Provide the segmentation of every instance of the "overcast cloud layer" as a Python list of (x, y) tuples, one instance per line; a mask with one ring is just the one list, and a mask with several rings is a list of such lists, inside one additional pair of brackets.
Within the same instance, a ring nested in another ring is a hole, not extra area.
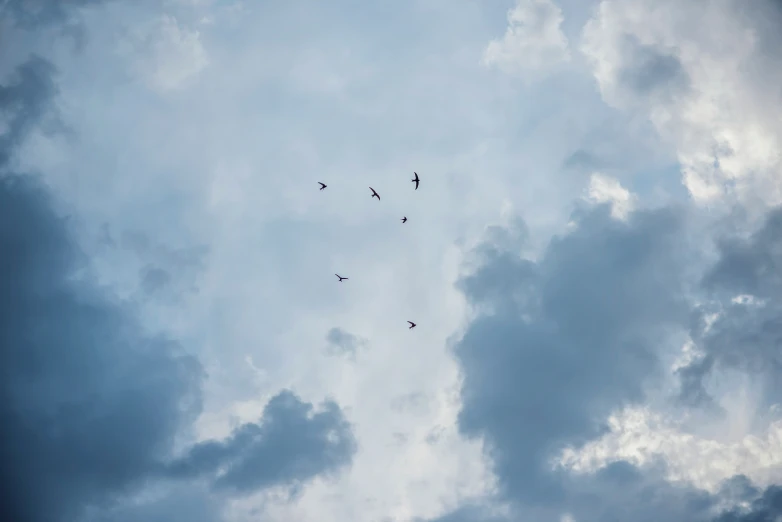
[[(0, 3), (0, 429), (2, 519), (24, 522), (258, 521), (576, 522), (772, 522), (782, 515), (782, 211), (781, 40), (782, 4), (773, 0), (521, 0), (498, 2), (407, 0), (395, 3), (156, 0), (6, 1)], [(418, 191), (410, 182), (414, 170), (422, 177)]]

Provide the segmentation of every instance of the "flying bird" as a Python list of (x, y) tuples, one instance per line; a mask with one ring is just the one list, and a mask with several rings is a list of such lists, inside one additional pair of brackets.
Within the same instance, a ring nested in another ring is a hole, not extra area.
[(406, 216), (405, 218), (404, 216), (401, 221), (403, 222), (401, 223), (405, 223), (407, 220)]
[(380, 200), (380, 197), (375, 190), (371, 187), (369, 187), (372, 192), (372, 196), (370, 197), (377, 197), (378, 200)]
[(321, 188), (318, 190), (322, 190), (326, 188), (327, 186), (327, 185), (321, 182), (317, 182), (321, 185)]
[(414, 171), (415, 178), (410, 181), (413, 182), (416, 184), (415, 191), (418, 188), (420, 180), (418, 174), (415, 172)]
[(348, 278), (346, 277), (342, 277), (337, 274), (334, 274), (339, 278), (339, 282), (342, 282), (344, 280), (348, 280)]
[(411, 325), (409, 328), (409, 329), (413, 329), (416, 325), (416, 324), (410, 321), (406, 321)]

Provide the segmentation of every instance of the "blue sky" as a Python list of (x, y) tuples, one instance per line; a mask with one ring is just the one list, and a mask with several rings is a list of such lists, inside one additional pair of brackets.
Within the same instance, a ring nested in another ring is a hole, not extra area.
[[(465, 522), (653, 520), (727, 522), (775, 519), (782, 496), (782, 420), (779, 416), (780, 177), (780, 4), (767, 0), (747, 5), (737, 0), (515, 0), (406, 0), (392, 3), (183, 0), (8, 1), (0, 2), (0, 176), (2, 323), (2, 495), (9, 520), (94, 522), (283, 520)], [(410, 182), (414, 170), (422, 177), (419, 191)]]

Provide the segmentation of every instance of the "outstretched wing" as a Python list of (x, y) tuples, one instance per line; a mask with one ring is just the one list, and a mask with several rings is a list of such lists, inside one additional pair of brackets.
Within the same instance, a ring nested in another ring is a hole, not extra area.
[(415, 324), (416, 323), (410, 322), (412, 321), (407, 321), (411, 326)]
[(369, 187), (373, 194), (373, 196), (378, 198), (379, 200), (380, 198), (380, 197), (375, 190), (371, 187)]

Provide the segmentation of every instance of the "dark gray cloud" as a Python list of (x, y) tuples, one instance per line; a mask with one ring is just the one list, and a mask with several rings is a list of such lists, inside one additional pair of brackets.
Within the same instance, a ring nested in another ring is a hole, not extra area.
[[(680, 374), (692, 394), (700, 388), (702, 377), (722, 363), (755, 376), (765, 376), (769, 386), (779, 382), (778, 319), (782, 310), (776, 305), (782, 280), (777, 267), (782, 265), (782, 212), (772, 212), (764, 226), (748, 240), (724, 240), (719, 243), (719, 258), (701, 280), (693, 266), (693, 236), (688, 214), (669, 208), (634, 213), (626, 224), (612, 219), (605, 205), (576, 215), (577, 228), (554, 240), (535, 262), (522, 256), (527, 238), (520, 223), (504, 234), (494, 231), (476, 251), (483, 262), (458, 284), (477, 314), (454, 349), (463, 377), (459, 430), (468, 437), (482, 437), (500, 484), (498, 500), (511, 502), (515, 511), (511, 519), (557, 520), (568, 510), (579, 521), (634, 520), (691, 522), (716, 520), (720, 506), (750, 499), (760, 494), (742, 476), (729, 480), (717, 495), (665, 481), (664, 462), (639, 469), (623, 461), (582, 477), (552, 470), (549, 458), (566, 445), (578, 445), (601, 434), (605, 417), (618, 408), (644, 400), (646, 386), (659, 383), (661, 355), (679, 347), (688, 332), (707, 355)], [(476, 507), (448, 514), (447, 520), (490, 520), (494, 516)], [(773, 513), (774, 489), (757, 499), (753, 513)], [(766, 306), (733, 303), (734, 296), (744, 293), (766, 300)], [(716, 309), (724, 314), (706, 330), (704, 317)], [(780, 390), (769, 388), (769, 397), (778, 398)], [(707, 305), (693, 305), (708, 298)]]
[(197, 360), (180, 353), (176, 344), (166, 339), (144, 337), (130, 310), (103, 294), (89, 281), (72, 277), (83, 265), (83, 256), (70, 239), (64, 220), (54, 214), (49, 197), (33, 176), (19, 176), (7, 171), (9, 159), (29, 128), (41, 119), (56, 91), (52, 79), (53, 67), (41, 58), (33, 57), (19, 67), (12, 83), (0, 87), (0, 113), (10, 124), (0, 139), (0, 286), (0, 425), (2, 429), (0, 456), (4, 464), (0, 473), (3, 520), (37, 521), (68, 520), (86, 503), (99, 502), (134, 485), (165, 452), (181, 422), (199, 410), (201, 371)]
[(164, 289), (171, 281), (171, 276), (169, 272), (161, 268), (153, 266), (147, 266), (141, 270), (140, 274), (141, 280), (141, 289), (147, 294), (153, 294), (160, 290)]
[[(7, 85), (0, 85), (0, 117), (9, 122), (0, 138), (0, 462), (0, 519), (24, 522), (55, 522), (77, 520), (84, 516), (91, 520), (144, 520), (154, 516), (169, 520), (191, 520), (186, 506), (175, 507), (176, 499), (163, 497), (149, 503), (134, 505), (123, 502), (141, 487), (170, 484), (171, 475), (165, 474), (176, 436), (190, 429), (201, 408), (201, 386), (204, 373), (198, 361), (170, 339), (145, 334), (131, 305), (117, 300), (89, 278), (86, 257), (73, 240), (66, 220), (56, 215), (52, 198), (36, 176), (12, 173), (9, 160), (29, 129), (43, 117), (56, 91), (51, 64), (34, 56), (18, 68), (16, 77)], [(194, 446), (185, 457), (203, 472), (197, 476), (227, 494), (280, 485), (300, 485), (317, 474), (333, 471), (350, 462), (356, 444), (338, 406), (330, 401), (316, 414), (311, 406), (284, 390), (267, 405), (261, 423), (240, 426), (226, 442), (208, 442)], [(179, 474), (177, 499), (189, 499), (187, 474)], [(219, 504), (205, 503), (199, 514), (219, 513)], [(227, 470), (219, 474), (203, 462), (215, 462)]]
[(295, 487), (317, 475), (336, 471), (349, 463), (356, 450), (356, 443), (349, 424), (344, 418), (338, 405), (333, 402), (326, 402), (319, 412), (314, 412), (312, 404), (303, 402), (290, 391), (283, 391), (269, 401), (264, 410), (260, 422), (245, 424), (235, 429), (229, 438), (223, 441), (208, 441), (197, 444), (183, 457), (168, 466), (168, 474), (177, 477), (211, 476), (214, 486), (218, 489), (229, 489), (241, 493), (278, 485)]
[(681, 262), (685, 253), (680, 240), (681, 216), (671, 210), (635, 213), (626, 224), (612, 219), (606, 206), (584, 214), (575, 232), (553, 240), (538, 263), (520, 258), (523, 243), (512, 249), (491, 243), (481, 247), (485, 264), (459, 284), (473, 306), (485, 312), (473, 321), (454, 350), (461, 365), (464, 378), (462, 389), (463, 408), (458, 419), (461, 432), (469, 436), (484, 436), (505, 496), (543, 505), (563, 500), (562, 480), (549, 471), (548, 460), (563, 444), (578, 444), (600, 433), (600, 423), (613, 409), (642, 399), (645, 380), (655, 376), (657, 370), (656, 345), (665, 341), (669, 328), (684, 324), (689, 314), (682, 296)]
[(71, 14), (79, 8), (90, 7), (105, 3), (112, 0), (7, 0), (4, 5), (0, 7), (0, 15), (9, 14), (18, 25), (26, 29), (31, 29), (42, 26), (66, 22)]
[(337, 327), (329, 330), (326, 336), (328, 344), (326, 350), (327, 355), (338, 355), (345, 356), (354, 361), (357, 354), (367, 344), (366, 340)]
[(172, 486), (161, 486), (154, 492), (152, 499), (137, 503), (131, 502), (119, 502), (87, 513), (80, 522), (217, 522), (223, 519), (221, 511), (222, 499), (204, 486), (189, 483)]
[(768, 488), (757, 498), (751, 503), (748, 509), (734, 509), (727, 512), (716, 518), (714, 522), (777, 522), (782, 516), (782, 487), (774, 485)]
[(703, 278), (703, 286), (710, 300), (695, 310), (691, 336), (704, 356), (681, 370), (682, 396), (688, 403), (695, 405), (709, 405), (713, 402), (704, 384), (706, 377), (726, 368), (734, 369), (753, 375), (758, 383), (763, 385), (766, 399), (765, 407), (777, 402), (782, 390), (782, 382), (779, 377), (782, 367), (782, 355), (779, 350), (782, 340), (782, 219), (782, 210), (776, 209), (769, 214), (760, 229), (748, 238), (722, 238), (718, 241), (719, 259)]
[(782, 353), (778, 350), (782, 342), (782, 233), (782, 210), (776, 209), (768, 214), (762, 226), (748, 238), (734, 237), (723, 237), (718, 240), (719, 261), (704, 275), (702, 286), (710, 300), (694, 310), (691, 337), (704, 355), (680, 370), (682, 399), (689, 405), (714, 408), (714, 401), (706, 387), (707, 378), (725, 369), (737, 370), (753, 376), (754, 381), (762, 387), (764, 401), (760, 406), (766, 408), (778, 402), (782, 387)]
[(0, 85), (0, 112), (6, 129), (0, 136), (0, 169), (6, 168), (10, 158), (10, 154), (28, 132), (31, 126), (40, 122), (51, 107), (51, 100), (58, 90), (53, 79), (54, 69), (53, 65), (39, 56), (31, 56), (28, 60), (18, 66), (13, 76), (6, 85)]
[(690, 86), (690, 78), (677, 56), (671, 53), (663, 53), (653, 46), (643, 44), (633, 35), (627, 34), (623, 42), (623, 51), (630, 54), (625, 66), (620, 72), (619, 78), (621, 82), (636, 93), (643, 96), (656, 96), (673, 97), (689, 90)]
[(69, 520), (85, 505), (104, 501), (135, 486), (168, 453), (178, 428), (200, 411), (200, 383), (203, 373), (196, 359), (183, 354), (176, 344), (166, 339), (144, 337), (130, 310), (100, 292), (94, 284), (71, 277), (82, 267), (83, 257), (70, 240), (64, 222), (52, 212), (50, 202), (33, 177), (5, 176), (0, 181), (0, 329), (3, 333), (0, 343), (0, 414), (2, 429), (2, 495), (7, 520), (40, 521)]

